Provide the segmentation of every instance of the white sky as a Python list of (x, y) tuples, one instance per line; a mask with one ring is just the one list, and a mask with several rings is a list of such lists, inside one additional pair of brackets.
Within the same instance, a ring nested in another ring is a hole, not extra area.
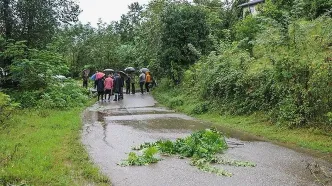
[(93, 25), (91, 26), (96, 26), (99, 18), (101, 18), (103, 21), (108, 23), (112, 21), (116, 21), (120, 20), (121, 15), (127, 13), (128, 9), (128, 5), (129, 5), (134, 2), (139, 2), (142, 6), (142, 4), (146, 4), (150, 1), (148, 0), (77, 0), (78, 4), (79, 2), (80, 8), (84, 11), (80, 14), (79, 19), (80, 21), (85, 24), (89, 22)]

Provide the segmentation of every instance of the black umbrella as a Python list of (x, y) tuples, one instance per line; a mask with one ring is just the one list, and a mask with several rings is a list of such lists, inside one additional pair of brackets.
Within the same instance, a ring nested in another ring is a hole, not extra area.
[(125, 72), (135, 72), (137, 70), (135, 68), (131, 67), (127, 67), (125, 70)]
[(112, 69), (105, 69), (104, 72), (109, 72), (113, 73), (115, 71)]
[(127, 78), (128, 76), (125, 72), (121, 71), (117, 72), (119, 73), (121, 77)]
[(149, 72), (149, 69), (147, 68), (142, 68), (140, 71), (144, 73)]

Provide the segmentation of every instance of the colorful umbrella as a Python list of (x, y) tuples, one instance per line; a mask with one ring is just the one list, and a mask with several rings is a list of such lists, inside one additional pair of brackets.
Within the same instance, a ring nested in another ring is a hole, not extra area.
[(96, 80), (103, 78), (105, 75), (105, 74), (101, 72), (97, 72), (99, 73), (96, 73)]
[(89, 78), (92, 80), (96, 80), (96, 74), (94, 74)]

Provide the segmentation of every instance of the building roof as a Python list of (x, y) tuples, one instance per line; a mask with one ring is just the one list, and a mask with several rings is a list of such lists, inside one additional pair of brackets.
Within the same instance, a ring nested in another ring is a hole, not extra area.
[(246, 3), (239, 5), (239, 7), (243, 7), (253, 5), (264, 2), (266, 0), (251, 0), (247, 3)]

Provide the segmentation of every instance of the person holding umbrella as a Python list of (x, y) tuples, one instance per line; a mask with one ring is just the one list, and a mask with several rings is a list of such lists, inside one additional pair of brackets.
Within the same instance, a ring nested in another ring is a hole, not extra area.
[(105, 96), (105, 101), (108, 93), (109, 97), (108, 95), (108, 100), (109, 102), (112, 95), (113, 84), (113, 80), (111, 76), (113, 75), (111, 74), (109, 74), (107, 78), (104, 80)]
[(97, 80), (96, 76), (98, 72), (97, 70), (96, 73), (91, 76), (90, 79), (94, 81), (94, 87), (96, 90), (97, 86)]
[[(136, 69), (132, 67), (127, 67), (125, 70), (125, 72), (129, 73), (128, 74), (129, 79), (130, 77), (129, 87), (127, 87), (128, 92), (129, 95), (130, 93), (130, 85), (131, 83), (132, 94), (135, 94), (135, 81), (136, 83), (135, 78), (134, 71), (135, 73)], [(125, 85), (127, 86), (127, 84)], [(126, 92), (127, 94), (127, 91)]]
[(145, 87), (147, 92), (149, 92), (149, 90), (150, 86), (149, 88), (151, 81), (152, 83), (150, 72), (148, 72), (150, 71), (146, 72), (146, 78)]
[(121, 86), (119, 94), (119, 99), (123, 99), (124, 98), (123, 93), (123, 89), (125, 82), (125, 78), (127, 78), (127, 74), (122, 71), (117, 72), (120, 74), (121, 81), (121, 85), (119, 86)]
[(136, 92), (135, 87), (136, 79), (134, 73), (131, 73), (130, 76), (131, 80), (131, 84), (132, 94), (135, 94)]
[(114, 78), (114, 83), (113, 88), (115, 96), (114, 100), (112, 101), (117, 101), (119, 100), (119, 96), (121, 88), (122, 81), (120, 76), (118, 72), (116, 72)]
[(103, 77), (100, 77), (99, 75), (99, 79), (96, 80), (97, 84), (98, 102), (99, 101), (101, 100), (102, 102), (104, 99), (103, 100), (104, 96), (104, 81)]
[(126, 94), (130, 94), (130, 90), (131, 78), (130, 76), (127, 76), (126, 83)]
[(144, 86), (146, 79), (146, 78), (145, 74), (142, 70), (141, 73), (139, 77), (140, 86), (141, 92), (141, 94), (144, 94), (143, 86)]

